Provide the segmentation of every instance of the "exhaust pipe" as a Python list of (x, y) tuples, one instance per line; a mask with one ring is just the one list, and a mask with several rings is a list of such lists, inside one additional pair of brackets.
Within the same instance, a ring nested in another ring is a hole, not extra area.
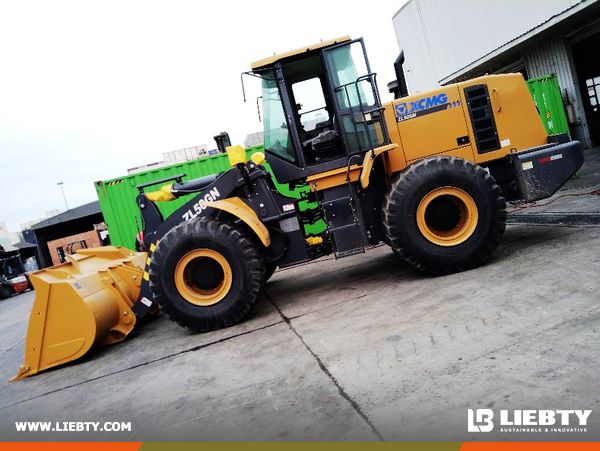
[(394, 63), (394, 67), (396, 76), (397, 86), (397, 91), (394, 92), (396, 99), (408, 96), (408, 92), (407, 85), (403, 69), (403, 65), (405, 60), (403, 49)]

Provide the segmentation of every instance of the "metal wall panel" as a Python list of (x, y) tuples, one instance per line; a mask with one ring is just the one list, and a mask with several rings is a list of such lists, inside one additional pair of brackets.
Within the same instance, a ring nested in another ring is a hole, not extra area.
[(433, 63), (432, 54), (428, 47), (427, 34), (423, 31), (424, 27), (421, 20), (419, 3), (413, 0), (406, 4), (397, 14), (394, 18), (393, 22), (400, 49), (404, 49), (405, 55), (404, 69), (409, 92), (414, 93), (423, 90), (423, 86), (430, 88), (437, 85)]
[[(540, 77), (554, 73), (557, 74), (557, 78), (560, 86), (564, 89), (570, 89), (574, 88), (574, 80), (570, 65), (566, 41), (563, 35), (558, 35), (533, 48), (526, 53), (526, 64), (529, 77), (534, 78)], [(574, 95), (573, 91), (570, 95)]]
[(563, 32), (545, 41), (541, 44), (528, 50), (525, 54), (525, 59), (529, 77), (534, 78), (546, 76), (552, 74), (556, 74), (561, 93), (563, 104), (567, 108), (572, 108), (574, 115), (574, 123), (570, 125), (575, 138), (583, 142), (586, 147), (591, 146), (589, 132), (585, 123), (585, 112), (582, 104), (580, 91), (570, 59), (568, 39)]
[(468, 66), (495, 51), (508, 46), (517, 39), (538, 27), (554, 19), (559, 15), (574, 8), (587, 6), (597, 0), (523, 0), (519, 1), (505, 0), (492, 1), (486, 0), (412, 0), (394, 16), (393, 21), (400, 48), (404, 48), (406, 57), (407, 81), (412, 92), (431, 89), (442, 83), (444, 79), (457, 75)]

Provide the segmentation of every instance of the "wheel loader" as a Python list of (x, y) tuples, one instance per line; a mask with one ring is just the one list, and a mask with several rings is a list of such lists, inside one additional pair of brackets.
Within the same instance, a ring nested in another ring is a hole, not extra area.
[[(13, 381), (82, 356), (94, 345), (122, 341), (139, 319), (160, 309), (168, 318), (193, 331), (205, 332), (230, 326), (244, 320), (256, 302), (263, 287), (277, 267), (285, 268), (332, 254), (338, 259), (365, 252), (366, 248), (385, 241), (402, 260), (428, 273), (440, 275), (471, 269), (484, 263), (493, 254), (506, 228), (506, 201), (533, 201), (553, 195), (583, 164), (582, 145), (564, 135), (548, 137), (521, 74), (491, 75), (403, 97), (382, 105), (362, 40), (343, 37), (254, 62), (250, 75), (261, 78), (266, 161), (273, 172), (266, 171), (265, 154), (257, 153), (248, 161), (240, 145), (227, 148), (232, 168), (226, 172), (185, 181), (182, 177), (141, 186), (136, 200), (144, 226), (138, 237), (141, 253), (118, 247), (81, 250), (65, 264), (36, 273), (31, 278), (37, 292), (26, 341), (25, 363)], [(281, 184), (309, 188), (307, 198), (317, 206), (301, 212), (298, 200), (278, 193), (272, 175)], [(189, 201), (165, 219), (156, 204), (184, 196)], [(324, 232), (307, 236), (303, 226), (322, 220), (327, 224)], [(149, 188), (163, 183), (157, 192)]]

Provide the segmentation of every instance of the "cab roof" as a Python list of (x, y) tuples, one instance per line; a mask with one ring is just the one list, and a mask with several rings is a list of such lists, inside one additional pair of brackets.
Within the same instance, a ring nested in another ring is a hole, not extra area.
[(348, 36), (345, 36), (326, 41), (321, 42), (310, 46), (304, 47), (291, 51), (286, 52), (278, 55), (274, 55), (270, 57), (254, 62), (251, 66), (252, 70), (256, 70), (264, 67), (273, 65), (275, 63), (280, 60), (307, 52), (334, 45), (340, 43), (351, 41), (351, 38)]

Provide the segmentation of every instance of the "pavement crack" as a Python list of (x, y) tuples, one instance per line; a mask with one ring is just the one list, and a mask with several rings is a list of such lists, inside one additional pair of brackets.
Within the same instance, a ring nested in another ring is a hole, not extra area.
[(269, 295), (265, 292), (264, 295), (275, 308), (283, 320), (289, 327), (292, 332), (296, 335), (308, 351), (316, 361), (320, 368), (332, 382), (338, 390), (343, 399), (349, 402), (352, 407), (357, 413), (367, 424), (371, 429), (372, 433), (377, 436), (380, 442), (386, 442), (384, 438), (360, 407), (358, 403), (348, 394), (331, 373), (318, 355), (306, 342), (300, 334), (291, 323), (291, 319), (284, 314), (277, 304), (273, 301)]
[[(330, 304), (314, 309), (309, 312), (311, 314), (317, 313), (321, 311), (334, 308), (344, 304), (350, 302), (367, 297), (369, 295), (365, 294), (361, 295), (351, 298), (345, 299), (336, 303)], [(289, 320), (293, 320), (304, 316), (308, 313), (302, 313), (297, 315), (288, 317)]]
[(188, 353), (193, 352), (219, 344), (240, 337), (281, 324), (278, 320), (277, 322), (260, 327), (217, 340), (177, 352), (166, 355), (135, 365), (119, 370), (115, 371), (59, 388), (25, 399), (9, 404), (0, 407), (2, 409), (14, 406), (46, 396), (57, 393), (92, 382), (140, 368), (175, 357)]
[(541, 329), (542, 330), (535, 330), (528, 334), (524, 334), (523, 337), (518, 340), (514, 340), (502, 345), (472, 359), (464, 362), (469, 363), (482, 359), (487, 358), (491, 355), (502, 352), (512, 347), (516, 346), (530, 338), (541, 335), (547, 332), (563, 327), (564, 325), (577, 320), (586, 315), (594, 315), (598, 312), (600, 312), (600, 307), (594, 307), (594, 308), (582, 311), (582, 312), (570, 318), (564, 320), (560, 322)]
[(16, 343), (9, 347), (3, 350), (0, 354), (1, 355), (3, 355), (9, 352), (18, 346), (25, 342), (25, 339), (21, 339)]

